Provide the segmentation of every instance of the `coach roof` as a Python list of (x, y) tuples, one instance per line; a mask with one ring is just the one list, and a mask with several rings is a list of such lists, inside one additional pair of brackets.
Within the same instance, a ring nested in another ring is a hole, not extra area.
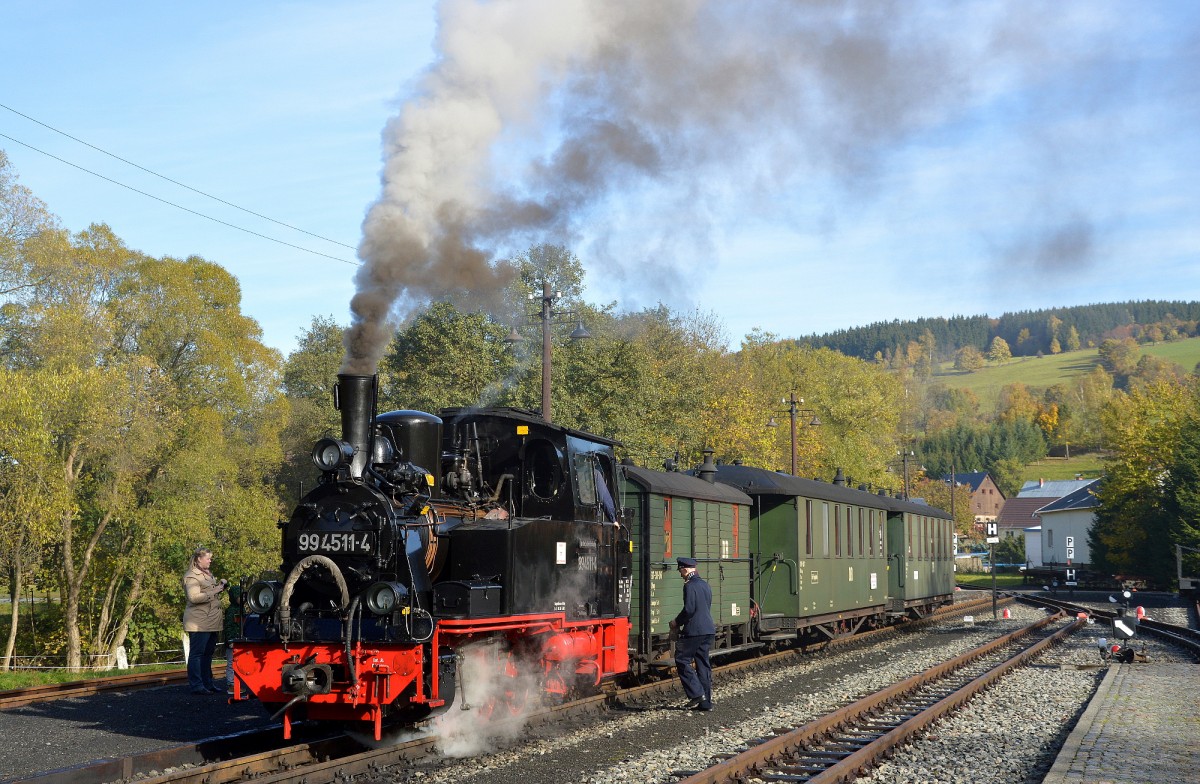
[(804, 497), (877, 509), (949, 519), (949, 514), (942, 510), (925, 504), (877, 494), (843, 485), (796, 477), (783, 473), (741, 465), (717, 465), (717, 481), (736, 486), (750, 495)]

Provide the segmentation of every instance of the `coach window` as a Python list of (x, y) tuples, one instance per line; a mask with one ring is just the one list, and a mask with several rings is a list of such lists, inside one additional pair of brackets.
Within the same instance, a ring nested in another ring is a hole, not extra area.
[(852, 530), (852, 509), (848, 505), (845, 510), (846, 553), (847, 557), (854, 557)]
[(840, 505), (834, 505), (833, 525), (834, 533), (834, 553), (835, 557), (840, 557), (842, 553), (841, 538), (841, 509)]
[(805, 500), (804, 506), (805, 524), (805, 553), (807, 557), (812, 557), (813, 553), (813, 517), (812, 500)]
[(867, 554), (864, 529), (864, 510), (860, 508), (857, 515), (858, 519), (858, 551), (860, 556), (866, 556)]
[(830, 537), (829, 504), (824, 502), (821, 504), (823, 539), (823, 557), (828, 559), (830, 547)]

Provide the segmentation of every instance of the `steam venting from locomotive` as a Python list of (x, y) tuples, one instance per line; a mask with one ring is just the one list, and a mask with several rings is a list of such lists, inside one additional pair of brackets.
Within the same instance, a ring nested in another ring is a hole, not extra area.
[[(726, 3), (715, 0), (513, 0), (503, 3), (448, 0), (440, 5), (436, 56), (386, 130), (382, 193), (365, 218), (343, 373), (372, 374), (400, 318), (414, 305), (446, 297), (477, 308), (502, 288), (513, 271), (498, 258), (541, 242), (574, 246), (587, 242), (585, 257), (610, 282), (638, 276), (623, 298), (636, 307), (638, 296), (680, 292), (684, 278), (671, 261), (710, 253), (708, 216), (734, 202), (762, 213), (782, 212), (780, 195), (831, 178), (857, 197), (878, 173), (884, 147), (952, 114), (975, 98), (996, 66), (1031, 69), (1057, 47), (1043, 47), (1039, 37), (1056, 34), (1043, 22), (1022, 24), (1006, 11), (1002, 18), (961, 18), (972, 30), (901, 3)], [(640, 227), (634, 248), (585, 228), (631, 221)]]

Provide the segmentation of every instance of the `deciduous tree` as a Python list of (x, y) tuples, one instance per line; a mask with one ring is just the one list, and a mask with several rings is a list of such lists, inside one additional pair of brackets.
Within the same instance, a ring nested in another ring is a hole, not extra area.
[[(191, 548), (203, 541), (221, 551), (230, 568), (264, 566), (277, 510), (272, 489), (262, 481), (279, 459), (277, 434), (286, 410), (278, 403), (278, 355), (262, 346), (257, 325), (239, 314), (237, 282), (222, 269), (201, 260), (154, 260), (126, 249), (106, 226), (94, 226), (77, 235), (43, 230), (21, 244), (22, 299), (9, 305), (4, 335), (10, 369), (44, 406), (49, 437), (30, 430), (27, 443), (44, 445), (41, 457), (66, 500), (47, 520), (54, 523), (68, 668), (79, 669), (85, 653), (107, 656), (123, 643), (138, 610), (159, 619), (157, 628), (177, 627), (182, 601), (178, 578)], [(159, 599), (146, 608), (141, 601), (148, 591)]]
[(994, 362), (1003, 362), (1012, 358), (1012, 353), (1008, 343), (1002, 338), (997, 336), (993, 338), (988, 354), (988, 359)]
[(960, 371), (971, 372), (981, 369), (985, 363), (985, 359), (979, 349), (972, 345), (962, 347), (955, 353), (955, 369)]
[(1111, 455), (1105, 462), (1105, 474), (1097, 496), (1101, 503), (1088, 537), (1093, 559), (1101, 569), (1109, 572), (1149, 577), (1161, 582), (1169, 581), (1173, 563), (1171, 548), (1171, 520), (1164, 512), (1163, 484), (1175, 463), (1184, 420), (1196, 410), (1195, 394), (1177, 383), (1157, 382), (1116, 394), (1103, 413), (1103, 424)]

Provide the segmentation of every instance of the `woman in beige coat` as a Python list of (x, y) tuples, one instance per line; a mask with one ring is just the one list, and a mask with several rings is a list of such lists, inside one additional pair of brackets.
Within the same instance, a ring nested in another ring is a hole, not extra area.
[(189, 635), (189, 652), (187, 663), (189, 687), (192, 694), (201, 695), (223, 693), (224, 689), (218, 689), (213, 682), (212, 662), (219, 635), (223, 625), (223, 615), (220, 596), (227, 586), (227, 580), (216, 580), (211, 573), (212, 551), (202, 547), (194, 552), (190, 560), (190, 565), (182, 580), (186, 601), (186, 606), (183, 617), (184, 629)]

